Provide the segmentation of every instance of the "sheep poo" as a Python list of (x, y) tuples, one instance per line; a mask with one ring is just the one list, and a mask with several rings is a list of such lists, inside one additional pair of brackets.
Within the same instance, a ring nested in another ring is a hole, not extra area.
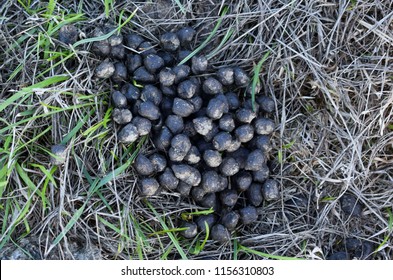
[(114, 91), (111, 97), (113, 106), (117, 108), (127, 108), (127, 100), (125, 96), (119, 91)]
[(222, 219), (221, 217), (221, 222), (229, 231), (233, 231), (236, 227), (239, 221), (240, 217), (236, 212), (232, 211), (229, 212), (223, 215)]
[(164, 187), (169, 190), (175, 190), (177, 187), (179, 183), (179, 179), (175, 177), (175, 176), (170, 168), (167, 167), (162, 174), (160, 174), (158, 178), (159, 180), (160, 185)]
[(229, 110), (235, 110), (239, 108), (240, 106), (240, 102), (237, 94), (233, 92), (227, 92), (225, 95), (229, 106)]
[[(122, 34), (114, 34), (112, 35), (108, 38), (108, 40), (109, 44), (113, 47), (122, 44), (123, 40), (123, 38)], [(113, 30), (112, 28), (111, 32)]]
[(164, 50), (172, 52), (176, 51), (178, 49), (180, 45), (180, 41), (176, 34), (172, 32), (169, 32), (162, 34), (160, 38), (160, 42)]
[(140, 191), (140, 195), (149, 197), (154, 195), (157, 193), (159, 188), (159, 184), (156, 179), (152, 178), (143, 178), (140, 183), (139, 190)]
[(236, 174), (234, 179), (235, 181), (235, 186), (238, 191), (243, 192), (247, 190), (250, 186), (252, 182), (253, 179), (251, 174), (250, 173), (245, 171), (242, 171), (237, 174)]
[(188, 222), (184, 221), (181, 226), (183, 228), (188, 228), (182, 231), (181, 230), (181, 235), (186, 238), (192, 238), (196, 236), (197, 234), (197, 225), (193, 222)]
[(223, 93), (223, 87), (221, 83), (216, 79), (212, 77), (209, 77), (204, 81), (202, 86), (203, 90), (206, 94), (213, 95), (220, 94), (218, 93)]
[(126, 124), (132, 121), (132, 114), (130, 110), (126, 109), (121, 109), (115, 108), (113, 111), (112, 116), (114, 121), (119, 124)]
[(172, 53), (163, 50), (159, 50), (158, 52), (157, 50), (157, 55), (159, 55), (164, 61), (165, 66), (169, 66), (171, 67), (173, 66), (175, 62), (175, 58)]
[(216, 193), (207, 193), (199, 202), (199, 204), (203, 207), (210, 208), (217, 212), (218, 211), (220, 210), (220, 203), (216, 195)]
[(184, 164), (177, 164), (179, 165), (174, 165), (173, 164), (172, 169), (176, 177), (184, 182), (193, 186), (198, 186), (201, 181), (201, 175), (198, 169), (195, 168), (191, 166)]
[(193, 119), (194, 129), (195, 127), (196, 132), (202, 135), (206, 135), (211, 131), (213, 127), (213, 123), (211, 119), (207, 117), (201, 117)]
[(208, 62), (207, 58), (204, 56), (193, 56), (192, 59), (191, 65), (191, 69), (194, 74), (198, 74), (203, 73), (207, 70)]
[(341, 208), (346, 215), (353, 217), (360, 217), (362, 214), (362, 205), (361, 205), (356, 197), (350, 194), (344, 194), (340, 199)]
[(190, 80), (183, 80), (185, 81), (180, 82), (177, 88), (177, 92), (179, 97), (182, 98), (187, 99), (191, 98), (196, 94), (197, 90), (197, 85), (193, 82)]
[(247, 158), (250, 152), (249, 150), (244, 147), (241, 146), (240, 148), (233, 152), (228, 155), (236, 159), (239, 164), (240, 168), (240, 169), (244, 169), (246, 165)]
[(211, 238), (216, 241), (220, 243), (224, 243), (229, 241), (230, 239), (230, 235), (228, 231), (224, 226), (220, 224), (217, 224), (213, 226), (211, 230)]
[(156, 148), (161, 151), (165, 151), (169, 148), (171, 140), (173, 136), (169, 129), (165, 126), (161, 128), (161, 130), (157, 136), (153, 138), (154, 143)]
[(220, 166), (222, 159), (221, 155), (218, 151), (209, 149), (203, 152), (203, 158), (206, 164), (210, 167), (214, 168)]
[(185, 161), (189, 164), (196, 164), (201, 160), (201, 156), (199, 151), (197, 147), (195, 146), (191, 146), (190, 150), (184, 158)]
[(270, 141), (270, 137), (266, 135), (259, 135), (253, 139), (253, 143), (252, 143), (256, 148), (260, 149), (267, 154), (268, 153), (271, 151), (272, 147)]
[(236, 117), (240, 122), (245, 123), (251, 123), (252, 120), (256, 118), (256, 113), (251, 109), (245, 108), (241, 108), (236, 111)]
[(133, 79), (138, 82), (145, 83), (154, 83), (155, 81), (155, 76), (148, 71), (144, 66), (137, 68), (134, 72), (134, 74)]
[(178, 186), (177, 184), (176, 190), (181, 196), (185, 197), (189, 197), (192, 186), (182, 181), (179, 181)]
[(140, 115), (141, 116), (153, 121), (156, 120), (158, 120), (160, 117), (160, 111), (158, 107), (151, 101), (148, 100), (143, 102), (140, 105), (138, 112)]
[(172, 70), (173, 71), (175, 75), (175, 79), (174, 83), (177, 84), (179, 83), (189, 76), (190, 72), (191, 71), (189, 66), (182, 64), (184, 65), (179, 65), (174, 67)]
[(68, 45), (69, 44), (73, 44), (78, 40), (79, 32), (78, 34), (78, 29), (73, 25), (65, 25), (61, 27), (59, 31), (59, 41), (60, 41)]
[(99, 65), (98, 65), (95, 71), (96, 76), (99, 78), (106, 79), (110, 77), (114, 74), (115, 70), (115, 67), (113, 63), (109, 61), (104, 61)]
[(226, 114), (222, 116), (219, 121), (219, 128), (224, 131), (229, 132), (233, 131), (235, 128), (235, 122), (231, 115), (230, 114)]
[(180, 98), (175, 98), (174, 100), (172, 109), (173, 113), (179, 116), (183, 117), (187, 117), (191, 115), (193, 113), (194, 109), (193, 105), (188, 101)]
[(129, 72), (132, 73), (140, 67), (142, 66), (143, 62), (142, 56), (141, 56), (137, 54), (127, 54), (126, 59), (126, 66)]
[(195, 29), (194, 29), (190, 27), (184, 27), (180, 29), (176, 33), (179, 39), (180, 43), (183, 47), (187, 45), (192, 41), (195, 34), (196, 33)]
[(134, 165), (133, 165), (136, 170), (139, 174), (144, 176), (148, 176), (154, 173), (155, 172), (155, 168), (152, 162), (145, 156), (141, 154), (139, 154), (135, 160)]
[(203, 188), (199, 187), (193, 187), (191, 191), (192, 198), (197, 202), (200, 202), (206, 194), (205, 190)]
[(93, 42), (92, 47), (92, 52), (102, 57), (106, 57), (110, 54), (111, 50), (111, 47), (108, 41), (109, 40), (101, 40), (103, 41), (99, 41)]
[[(191, 51), (189, 50), (183, 49), (179, 51), (178, 54), (178, 61), (182, 62), (180, 61), (182, 61), (191, 54)], [(189, 63), (188, 61), (186, 62), (184, 63), (186, 63), (190, 64)]]
[(234, 78), (236, 85), (241, 87), (245, 87), (250, 83), (250, 79), (247, 74), (244, 70), (238, 67), (235, 67), (234, 70)]
[(221, 191), (219, 196), (222, 204), (228, 207), (234, 207), (238, 199), (238, 193), (233, 189), (227, 189), (222, 191)]
[(252, 126), (249, 124), (245, 124), (236, 128), (234, 133), (235, 133), (236, 138), (242, 143), (246, 143), (253, 139), (254, 134), (254, 130)]
[(64, 163), (66, 159), (67, 152), (66, 150), (66, 146), (61, 144), (57, 144), (59, 145), (53, 145), (51, 148), (51, 158), (50, 160), (53, 165), (60, 165)]
[(110, 56), (118, 60), (123, 60), (125, 56), (125, 49), (123, 45), (116, 45), (111, 47)]
[(165, 157), (165, 156), (162, 155), (157, 153), (153, 153), (149, 158), (154, 167), (155, 172), (163, 172), (167, 165), (167, 161)]
[(132, 119), (132, 124), (136, 127), (139, 134), (139, 136), (141, 136), (148, 135), (150, 132), (152, 128), (152, 126), (151, 121), (145, 118), (138, 116), (137, 116)]
[(205, 233), (206, 231), (206, 224), (210, 231), (213, 226), (217, 221), (217, 217), (213, 214), (209, 214), (207, 215), (203, 215), (198, 217), (196, 220), (197, 225), (200, 232)]
[(222, 85), (227, 86), (232, 85), (234, 82), (234, 72), (233, 68), (227, 67), (223, 67), (225, 68), (220, 68), (217, 72), (217, 78)]
[(258, 217), (257, 209), (253, 206), (248, 206), (239, 210), (240, 219), (243, 224), (246, 225), (253, 223), (257, 221)]
[(256, 182), (263, 183), (269, 178), (270, 172), (270, 171), (267, 165), (265, 164), (263, 164), (261, 169), (256, 171), (253, 171), (253, 180)]
[(219, 168), (222, 175), (227, 176), (232, 176), (239, 172), (240, 168), (238, 163), (234, 158), (230, 157), (225, 157), (227, 158), (224, 158)]
[(278, 200), (280, 197), (279, 189), (279, 185), (277, 181), (273, 179), (267, 179), (264, 183), (262, 187), (262, 193), (265, 200), (268, 201)]
[(130, 33), (125, 35), (124, 40), (126, 46), (132, 49), (137, 50), (137, 49), (142, 42), (144, 42), (144, 39), (139, 35), (134, 33)]
[(134, 101), (139, 99), (140, 97), (140, 89), (135, 86), (131, 84), (127, 83), (122, 87), (121, 91), (126, 98), (128, 102), (134, 102)]
[(144, 41), (139, 45), (138, 50), (143, 57), (145, 57), (151, 54), (156, 54), (156, 51), (151, 43), (147, 41)]
[(334, 253), (327, 258), (326, 260), (348, 260), (350, 259), (348, 253), (346, 252), (336, 252)]
[(263, 118), (261, 117), (256, 120), (254, 124), (255, 128), (255, 132), (260, 135), (270, 135), (274, 130), (275, 124), (273, 120), (267, 118)]
[(159, 74), (159, 80), (162, 86), (169, 87), (173, 85), (175, 81), (176, 75), (172, 69), (169, 68), (165, 68), (161, 70)]
[(134, 142), (138, 139), (139, 135), (137, 128), (133, 125), (134, 124), (129, 123), (122, 128), (118, 134), (118, 139), (120, 143), (128, 144)]
[(210, 193), (217, 192), (224, 190), (226, 187), (225, 185), (216, 171), (210, 170), (211, 171), (207, 171), (202, 174), (202, 180), (201, 185), (203, 189), (206, 193)]
[(173, 134), (178, 134), (182, 132), (184, 128), (184, 123), (183, 118), (177, 115), (169, 115), (166, 119), (165, 123), (168, 128), (170, 129)]
[(144, 65), (149, 72), (153, 74), (154, 74), (159, 71), (163, 66), (164, 68), (164, 60), (159, 56), (155, 54), (148, 54), (144, 59)]
[(220, 132), (215, 136), (214, 137), (212, 142), (215, 149), (219, 151), (225, 151), (231, 144), (232, 140), (232, 136), (227, 132)]
[(261, 150), (257, 149), (253, 151), (248, 155), (246, 162), (245, 170), (253, 171), (257, 171), (261, 169), (266, 161), (266, 158), (264, 154)]
[(192, 105), (194, 108), (193, 113), (196, 113), (200, 111), (203, 105), (203, 99), (199, 96), (195, 96), (193, 97), (188, 100)]
[(259, 96), (256, 100), (259, 105), (260, 105), (261, 109), (267, 113), (271, 113), (275, 111), (275, 104), (273, 99), (267, 96), (263, 95), (261, 96)]
[(229, 109), (228, 101), (224, 95), (218, 95), (217, 97), (210, 99), (206, 111), (207, 116), (208, 116), (213, 119), (220, 119), (224, 113), (228, 113)]
[(151, 101), (157, 106), (159, 106), (162, 100), (162, 94), (160, 90), (156, 87), (152, 85), (148, 84), (149, 85), (145, 85), (141, 93), (141, 98), (143, 101), (147, 101), (147, 100)]
[(259, 206), (263, 202), (263, 198), (261, 189), (262, 187), (261, 185), (256, 183), (252, 183), (248, 189), (247, 188), (246, 194), (248, 201), (251, 205), (255, 206)]
[(173, 161), (177, 162), (182, 161), (189, 151), (191, 147), (191, 143), (189, 138), (185, 135), (183, 134), (179, 134), (175, 136), (174, 136), (171, 141), (171, 147), (168, 154), (170, 159)]

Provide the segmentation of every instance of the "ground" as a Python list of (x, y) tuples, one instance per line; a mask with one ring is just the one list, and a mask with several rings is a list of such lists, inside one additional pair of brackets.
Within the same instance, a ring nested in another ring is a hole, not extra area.
[[(393, 4), (390, 0), (370, 1), (357, 0), (339, 1), (245, 1), (182, 1), (55, 1), (5, 0), (0, 7), (0, 257), (69, 259), (76, 258), (129, 259), (255, 259), (274, 258), (325, 259), (340, 251), (348, 251), (351, 258), (391, 259), (393, 255), (392, 231), (393, 227)], [(157, 43), (158, 34), (185, 26), (196, 27), (198, 39), (195, 43), (196, 48), (207, 38), (221, 18), (216, 34), (202, 50), (213, 69), (226, 65), (240, 66), (253, 76), (258, 62), (265, 58), (260, 71), (261, 91), (274, 99), (276, 106), (274, 117), (277, 126), (272, 139), (274, 147), (270, 160), (275, 163), (274, 178), (280, 182), (281, 200), (266, 204), (258, 210), (261, 215), (258, 223), (237, 228), (230, 242), (220, 245), (199, 235), (191, 241), (181, 238), (176, 230), (182, 214), (204, 210), (170, 192), (148, 200), (140, 198), (136, 191), (137, 178), (132, 167), (132, 160), (138, 152), (152, 149), (150, 139), (146, 138), (137, 145), (117, 145), (116, 127), (112, 124), (108, 93), (116, 86), (93, 76), (100, 59), (90, 52), (92, 32), (97, 25), (109, 22), (121, 27), (123, 33), (132, 30)], [(72, 23), (78, 28), (81, 43), (69, 46), (58, 41), (59, 28)], [(50, 146), (61, 143), (67, 145), (66, 162), (60, 166), (53, 166), (50, 161)], [(348, 244), (353, 240), (362, 242), (360, 255), (351, 251)]]

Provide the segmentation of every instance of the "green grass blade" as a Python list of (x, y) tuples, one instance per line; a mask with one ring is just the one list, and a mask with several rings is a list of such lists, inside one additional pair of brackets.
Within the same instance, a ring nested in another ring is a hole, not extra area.
[(242, 245), (239, 245), (238, 249), (240, 250), (238, 251), (243, 251), (243, 252), (256, 255), (262, 257), (271, 259), (282, 260), (302, 260), (301, 258), (291, 257), (280, 256), (274, 255), (269, 254), (265, 253), (246, 247)]
[(253, 76), (251, 92), (252, 104), (253, 110), (256, 111), (255, 104), (255, 97), (256, 93), (255, 92), (257, 84), (260, 83), (259, 76), (263, 63), (265, 62), (270, 54), (270, 51), (268, 51), (262, 58), (258, 63), (254, 70), (254, 74)]

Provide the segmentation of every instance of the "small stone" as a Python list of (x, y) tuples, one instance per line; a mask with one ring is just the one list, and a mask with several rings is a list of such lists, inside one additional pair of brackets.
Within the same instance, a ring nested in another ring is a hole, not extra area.
[(267, 118), (263, 118), (261, 117), (256, 120), (254, 124), (255, 128), (255, 132), (260, 135), (270, 135), (274, 130), (275, 124), (273, 120)]
[(184, 27), (180, 29), (179, 29), (176, 34), (179, 39), (180, 43), (183, 47), (188, 46), (192, 41), (196, 33), (195, 29), (194, 29), (190, 27)]
[(143, 57), (145, 57), (151, 54), (155, 54), (157, 53), (153, 46), (150, 42), (146, 41), (144, 41), (138, 46), (138, 50)]
[(249, 124), (245, 124), (236, 128), (234, 133), (235, 133), (236, 138), (242, 143), (246, 143), (253, 139), (254, 135), (254, 131), (253, 127)]
[(167, 161), (165, 157), (165, 156), (162, 155), (157, 153), (153, 153), (149, 158), (150, 162), (153, 164), (155, 172), (160, 172), (164, 171), (167, 165)]
[(193, 113), (194, 109), (193, 105), (188, 101), (180, 98), (175, 98), (174, 100), (172, 109), (173, 113), (179, 116), (183, 117), (187, 117), (191, 115)]
[(275, 103), (273, 99), (267, 96), (263, 95), (261, 96), (259, 96), (256, 100), (257, 102), (260, 106), (263, 111), (267, 113), (273, 113), (275, 110)]
[(143, 87), (141, 94), (141, 98), (143, 101), (147, 101), (147, 100), (151, 101), (157, 106), (159, 106), (163, 98), (162, 93), (158, 88), (152, 85), (148, 84)]
[(153, 102), (148, 100), (141, 103), (138, 111), (140, 115), (141, 116), (153, 121), (156, 120), (158, 120), (160, 117), (160, 113), (159, 109)]
[(212, 142), (214, 147), (217, 151), (225, 151), (231, 144), (232, 140), (232, 136), (227, 132), (220, 132), (213, 138)]
[(176, 190), (181, 196), (185, 197), (189, 197), (191, 192), (192, 186), (182, 181), (179, 181), (179, 183), (176, 188)]
[(132, 124), (130, 123), (123, 127), (118, 134), (118, 139), (120, 143), (128, 144), (131, 143), (135, 142), (138, 139), (139, 135), (137, 128)]
[(133, 165), (136, 170), (140, 175), (147, 176), (152, 175), (155, 171), (155, 169), (153, 163), (145, 156), (141, 154), (139, 154), (135, 160), (134, 165)]
[(65, 163), (67, 154), (66, 146), (62, 144), (57, 144), (59, 145), (53, 145), (51, 148), (51, 160), (50, 160), (53, 165), (60, 165), (64, 163)]
[(246, 87), (250, 83), (250, 79), (247, 74), (244, 70), (238, 67), (235, 67), (234, 70), (234, 77), (236, 85), (242, 87)]
[(203, 158), (206, 164), (210, 167), (214, 168), (220, 166), (222, 159), (221, 155), (218, 151), (209, 149), (203, 152)]
[(260, 184), (256, 183), (252, 183), (248, 189), (247, 188), (246, 194), (248, 201), (251, 205), (255, 206), (259, 206), (262, 204), (263, 200), (262, 191), (262, 187)]
[(178, 164), (172, 166), (172, 169), (176, 177), (184, 182), (193, 186), (198, 186), (201, 181), (201, 175), (197, 168), (184, 164)]
[(190, 150), (184, 158), (185, 161), (189, 164), (197, 164), (201, 160), (201, 156), (199, 151), (197, 147), (195, 146), (191, 146)]
[(122, 62), (118, 62), (114, 64), (115, 70), (111, 78), (115, 83), (121, 83), (126, 81), (128, 76), (127, 69), (123, 63)]
[(230, 231), (231, 231), (235, 230), (240, 218), (239, 214), (234, 211), (231, 211), (227, 213), (223, 215), (223, 216), (221, 219), (221, 223)]
[(143, 59), (141, 55), (137, 54), (127, 54), (126, 59), (126, 66), (129, 72), (129, 73), (133, 73), (136, 70), (141, 67), (143, 63)]
[(181, 230), (181, 235), (186, 238), (192, 238), (196, 236), (197, 234), (197, 225), (193, 222), (186, 222), (184, 221), (181, 226), (183, 228), (188, 228), (182, 231)]
[(202, 178), (201, 185), (203, 189), (206, 193), (210, 193), (222, 191), (224, 186), (221, 181), (220, 178), (220, 177), (216, 171), (211, 170), (204, 173), (203, 172)]
[(160, 69), (164, 67), (164, 60), (159, 56), (155, 54), (148, 54), (144, 59), (144, 65), (149, 72), (153, 74), (157, 73)]
[(149, 73), (146, 68), (142, 66), (135, 70), (134, 73), (133, 79), (138, 82), (145, 83), (153, 83), (155, 82), (155, 78), (153, 74)]
[(220, 192), (220, 198), (221, 202), (224, 206), (231, 207), (235, 206), (238, 199), (238, 193), (233, 189), (227, 189)]
[(120, 125), (129, 123), (132, 119), (132, 114), (130, 110), (126, 109), (121, 109), (115, 108), (113, 111), (112, 116), (114, 121)]
[(159, 188), (159, 184), (156, 179), (152, 178), (143, 178), (140, 183), (139, 189), (141, 197), (142, 196), (147, 196), (145, 197), (153, 196), (158, 192)]
[(211, 229), (217, 221), (217, 217), (213, 214), (209, 214), (207, 215), (198, 216), (196, 220), (197, 226), (201, 233), (205, 233), (206, 231), (206, 226), (211, 232)]
[(232, 176), (239, 172), (240, 168), (238, 163), (234, 158), (230, 157), (225, 157), (227, 158), (224, 158), (219, 168), (222, 175), (227, 176)]
[(230, 114), (226, 114), (222, 116), (219, 121), (219, 128), (224, 131), (229, 132), (233, 131), (235, 128), (235, 122), (233, 118)]
[(280, 199), (280, 196), (279, 185), (277, 181), (273, 179), (269, 179), (265, 181), (262, 186), (262, 192), (263, 196), (266, 201), (272, 201)]
[(228, 102), (229, 108), (229, 110), (235, 110), (239, 108), (240, 104), (239, 98), (237, 94), (233, 92), (227, 92), (225, 95)]
[(233, 68), (227, 67), (223, 67), (225, 68), (220, 68), (217, 72), (217, 78), (222, 85), (227, 86), (232, 85), (234, 82), (234, 72)]
[(160, 185), (164, 187), (169, 190), (174, 190), (178, 187), (179, 181), (179, 180), (173, 173), (171, 169), (167, 167), (162, 174), (158, 177)]
[(242, 224), (247, 225), (256, 222), (258, 219), (258, 214), (256, 208), (253, 206), (248, 206), (239, 210), (240, 219), (242, 223)]
[(214, 120), (219, 119), (224, 115), (222, 114), (228, 113), (229, 109), (229, 106), (226, 97), (223, 95), (218, 95), (217, 97), (210, 99), (206, 111), (207, 116)]
[(253, 151), (248, 155), (246, 162), (245, 170), (253, 171), (257, 171), (261, 169), (266, 161), (266, 157), (262, 151), (258, 149), (257, 149)]
[(185, 99), (189, 99), (193, 97), (197, 92), (198, 88), (196, 84), (190, 80), (185, 80), (181, 82), (180, 82), (177, 88), (178, 96), (181, 98)]
[(239, 192), (243, 192), (248, 190), (251, 185), (253, 179), (251, 174), (250, 173), (245, 171), (242, 171), (235, 175), (235, 187)]
[(114, 91), (111, 96), (112, 103), (114, 107), (119, 108), (127, 108), (127, 100), (125, 96), (119, 91)]
[(112, 62), (108, 61), (104, 61), (99, 65), (98, 65), (95, 71), (96, 76), (99, 78), (105, 79), (109, 78), (114, 74), (115, 70), (114, 64)]
[(345, 194), (340, 198), (341, 208), (346, 215), (353, 217), (358, 217), (362, 216), (362, 205), (361, 205), (356, 197), (350, 194)]
[(132, 123), (137, 129), (139, 136), (141, 136), (148, 135), (150, 132), (152, 128), (152, 126), (151, 121), (145, 118), (138, 116), (137, 116), (132, 119)]
[(240, 122), (249, 124), (250, 123), (251, 123), (253, 119), (255, 119), (257, 115), (256, 114), (252, 109), (245, 108), (241, 108), (236, 111), (236, 117)]
[(169, 150), (168, 154), (171, 161), (179, 162), (182, 161), (189, 151), (192, 145), (191, 144), (190, 140), (186, 135), (182, 134), (177, 134), (179, 135), (174, 136), (171, 141), (171, 147)]
[(217, 224), (213, 226), (211, 230), (211, 237), (213, 240), (218, 242), (222, 244), (223, 243), (230, 241), (230, 235), (226, 227), (225, 227), (221, 224)]
[(59, 41), (63, 42), (63, 43), (68, 45), (70, 44), (74, 44), (78, 39), (79, 34), (78, 30), (74, 25), (70, 24), (69, 25), (65, 25), (60, 28), (59, 33)]
[(161, 151), (166, 152), (169, 147), (170, 147), (170, 143), (173, 136), (169, 129), (165, 126), (163, 126), (159, 133), (156, 137), (153, 138), (154, 144), (156, 148), (157, 149)]
[(186, 79), (189, 75), (191, 70), (189, 66), (182, 64), (184, 65), (180, 65), (176, 66), (172, 69), (175, 74), (175, 79), (174, 83), (177, 84)]
[(140, 97), (140, 89), (135, 86), (129, 83), (126, 83), (122, 88), (121, 90), (122, 94), (126, 97), (127, 101), (131, 103), (139, 99)]
[(193, 119), (194, 129), (195, 127), (196, 132), (202, 135), (207, 135), (213, 128), (213, 123), (211, 119), (207, 117), (201, 117)]
[(169, 32), (165, 33), (160, 36), (160, 42), (164, 50), (172, 52), (176, 51), (179, 47), (180, 45), (180, 41), (176, 34), (172, 32)]
[(208, 65), (208, 61), (206, 57), (202, 55), (203, 56), (193, 56), (192, 58), (191, 65), (191, 69), (194, 74), (200, 74), (206, 72)]
[(173, 85), (175, 81), (176, 75), (172, 69), (169, 68), (165, 68), (161, 70), (159, 74), (159, 80), (162, 86), (169, 87)]
[(202, 88), (205, 93), (211, 95), (215, 95), (221, 93), (223, 93), (223, 88), (221, 83), (216, 79), (212, 77), (208, 77), (203, 83)]

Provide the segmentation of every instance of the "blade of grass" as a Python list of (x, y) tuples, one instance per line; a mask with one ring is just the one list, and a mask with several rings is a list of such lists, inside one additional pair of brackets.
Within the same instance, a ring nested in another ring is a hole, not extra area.
[(254, 69), (254, 73), (252, 82), (251, 95), (252, 101), (252, 105), (253, 111), (256, 111), (255, 104), (255, 97), (256, 93), (255, 92), (257, 84), (260, 83), (259, 76), (263, 63), (265, 62), (270, 54), (270, 51), (268, 51), (262, 58)]
[(220, 43), (211, 53), (206, 56), (207, 59), (211, 59), (213, 57), (222, 50), (223, 45), (227, 42), (232, 35), (234, 31), (234, 29), (233, 28), (229, 28), (224, 37)]
[(301, 258), (291, 257), (280, 256), (274, 255), (269, 254), (265, 253), (246, 247), (242, 245), (239, 245), (238, 249), (240, 250), (238, 251), (243, 251), (243, 252), (256, 255), (262, 257), (271, 259), (282, 260), (302, 260)]

